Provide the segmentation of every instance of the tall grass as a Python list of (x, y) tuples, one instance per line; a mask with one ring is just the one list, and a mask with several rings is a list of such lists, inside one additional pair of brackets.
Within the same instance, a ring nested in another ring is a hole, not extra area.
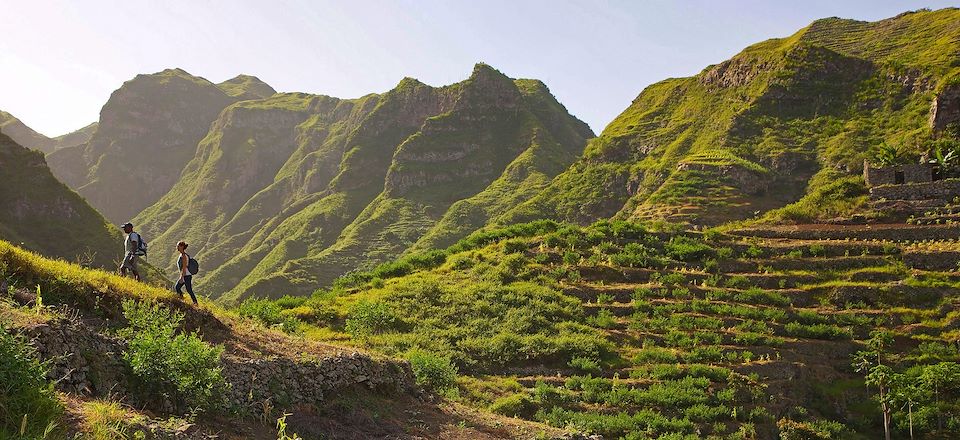
[(57, 399), (51, 382), (46, 379), (47, 366), (38, 360), (35, 352), (23, 337), (11, 334), (0, 322), (0, 439), (35, 439), (48, 438), (56, 428), (63, 410), (62, 406)]

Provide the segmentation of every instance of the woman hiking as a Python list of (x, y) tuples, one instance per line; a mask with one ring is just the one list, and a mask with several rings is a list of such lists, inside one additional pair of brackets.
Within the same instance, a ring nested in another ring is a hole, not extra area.
[(176, 291), (182, 298), (183, 296), (182, 288), (185, 286), (194, 304), (198, 306), (198, 302), (192, 287), (192, 275), (188, 268), (190, 260), (190, 256), (186, 252), (188, 244), (183, 241), (177, 243), (178, 258), (177, 256), (177, 266), (179, 270), (179, 278), (175, 286)]

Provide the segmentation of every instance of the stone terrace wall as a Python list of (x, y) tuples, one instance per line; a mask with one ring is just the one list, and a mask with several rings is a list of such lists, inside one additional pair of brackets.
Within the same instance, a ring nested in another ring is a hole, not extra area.
[(779, 238), (809, 240), (843, 240), (847, 239), (864, 240), (913, 241), (955, 239), (960, 236), (960, 225), (927, 225), (921, 226), (897, 225), (890, 227), (883, 227), (885, 225), (852, 227), (812, 228), (778, 227), (772, 228), (754, 228), (730, 231), (733, 235), (746, 236), (754, 236), (764, 238)]
[[(231, 405), (247, 409), (258, 416), (266, 407), (276, 408), (295, 403), (309, 403), (320, 402), (330, 393), (338, 389), (359, 385), (387, 392), (416, 393), (417, 389), (412, 371), (408, 363), (387, 359), (378, 359), (364, 353), (352, 352), (329, 357), (296, 359), (275, 357), (254, 359), (237, 357), (226, 354), (222, 357), (223, 376), (231, 385), (226, 397)], [(60, 391), (88, 396), (126, 395), (132, 381), (128, 369), (121, 356), (127, 344), (121, 339), (104, 335), (77, 321), (61, 318), (49, 322), (15, 330), (31, 340), (42, 360), (50, 362), (49, 378), (55, 381)]]
[(883, 185), (870, 188), (870, 196), (872, 200), (878, 200), (882, 199), (891, 200), (922, 200), (935, 199), (949, 202), (960, 195), (960, 179), (947, 179), (938, 181), (923, 183), (913, 183), (897, 185)]

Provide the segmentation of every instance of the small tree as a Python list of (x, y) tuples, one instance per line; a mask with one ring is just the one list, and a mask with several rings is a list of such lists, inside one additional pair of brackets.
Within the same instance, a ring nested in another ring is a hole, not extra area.
[(878, 387), (878, 400), (881, 405), (885, 436), (886, 440), (891, 440), (890, 426), (892, 411), (892, 400), (889, 394), (889, 387), (894, 373), (892, 369), (883, 363), (884, 355), (894, 341), (893, 334), (883, 329), (871, 331), (870, 338), (866, 343), (869, 350), (860, 351), (855, 354), (853, 366), (859, 372), (865, 373), (866, 385)]

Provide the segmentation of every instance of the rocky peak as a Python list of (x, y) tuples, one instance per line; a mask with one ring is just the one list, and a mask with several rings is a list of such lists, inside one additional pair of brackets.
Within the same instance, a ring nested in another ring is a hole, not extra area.
[(277, 93), (275, 89), (255, 76), (242, 74), (216, 85), (228, 95), (244, 100), (267, 98)]
[(484, 63), (477, 63), (470, 77), (462, 84), (462, 88), (455, 107), (459, 109), (466, 108), (489, 108), (494, 107), (502, 109), (514, 109), (520, 104), (521, 95), (513, 80), (494, 68)]

